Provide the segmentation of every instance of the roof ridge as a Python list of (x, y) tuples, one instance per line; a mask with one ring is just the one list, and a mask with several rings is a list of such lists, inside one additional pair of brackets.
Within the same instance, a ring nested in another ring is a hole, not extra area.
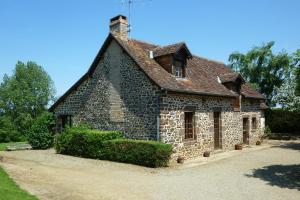
[(131, 39), (128, 41), (134, 41), (147, 44), (152, 45), (157, 47), (160, 46), (160, 45), (152, 43), (152, 41), (150, 44), (150, 42), (138, 39)]
[(233, 71), (231, 72), (221, 74), (224, 75), (233, 74), (240, 75), (238, 72)]
[(183, 41), (179, 41), (181, 42), (177, 42), (175, 43), (162, 46), (159, 47), (164, 48), (177, 45), (181, 44), (181, 45), (185, 44), (185, 45), (187, 44)]
[(215, 60), (200, 56), (193, 54), (193, 57), (195, 57), (206, 60), (208, 61), (217, 63), (222, 64), (226, 66), (226, 64), (225, 63), (221, 61)]

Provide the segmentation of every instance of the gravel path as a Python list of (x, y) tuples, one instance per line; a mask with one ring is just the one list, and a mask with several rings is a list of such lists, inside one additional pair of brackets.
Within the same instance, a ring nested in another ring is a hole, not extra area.
[(257, 147), (246, 149), (240, 152), (236, 151), (217, 154), (206, 160), (200, 159), (179, 166), (175, 165), (169, 168), (157, 169), (146, 168), (132, 165), (71, 157), (55, 154), (54, 150), (34, 151), (0, 152), (3, 160), (0, 164), (20, 186), (41, 199), (62, 200), (115, 200), (119, 199), (174, 200), (224, 199), (237, 200), (244, 199), (267, 200), (300, 199), (300, 140), (292, 143), (283, 143), (276, 147)]

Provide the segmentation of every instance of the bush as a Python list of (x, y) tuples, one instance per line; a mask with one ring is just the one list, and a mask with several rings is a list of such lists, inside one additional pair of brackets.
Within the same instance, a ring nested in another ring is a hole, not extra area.
[(32, 147), (34, 149), (46, 149), (52, 147), (54, 138), (52, 131), (52, 128), (54, 124), (53, 116), (51, 113), (45, 112), (35, 119), (28, 132), (28, 142)]
[(103, 151), (103, 143), (104, 141), (123, 137), (122, 133), (118, 131), (103, 131), (92, 129), (87, 128), (87, 126), (83, 125), (78, 126), (66, 128), (64, 132), (60, 134), (58, 134), (55, 140), (55, 148), (57, 153), (59, 153), (76, 156), (88, 158), (93, 158), (98, 159), (102, 157)]
[(272, 133), (290, 133), (296, 135), (296, 134), (300, 134), (300, 111), (289, 111), (282, 109), (270, 109), (272, 110), (267, 110), (265, 114), (266, 122), (266, 127), (267, 125), (270, 129)]
[(271, 128), (270, 130), (269, 126), (266, 126), (264, 130), (264, 134), (263, 136), (264, 138), (268, 138), (272, 135)]
[(6, 142), (12, 142), (21, 141), (23, 139), (21, 135), (16, 129), (13, 124), (11, 119), (10, 118), (5, 116), (1, 116), (0, 119), (0, 141), (1, 143)]
[(103, 143), (104, 151), (102, 159), (127, 163), (130, 163), (150, 167), (158, 167), (167, 166), (172, 152), (172, 145), (154, 141), (135, 140), (125, 139), (116, 139), (114, 140), (108, 140)]

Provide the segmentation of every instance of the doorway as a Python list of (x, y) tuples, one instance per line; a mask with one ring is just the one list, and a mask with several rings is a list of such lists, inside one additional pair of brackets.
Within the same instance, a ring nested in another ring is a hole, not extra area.
[(249, 118), (243, 118), (243, 143), (245, 144), (249, 144)]
[(220, 112), (215, 112), (213, 113), (214, 117), (214, 149), (220, 149), (222, 146), (222, 141), (221, 143), (222, 139), (221, 132), (220, 126), (221, 128), (221, 123)]

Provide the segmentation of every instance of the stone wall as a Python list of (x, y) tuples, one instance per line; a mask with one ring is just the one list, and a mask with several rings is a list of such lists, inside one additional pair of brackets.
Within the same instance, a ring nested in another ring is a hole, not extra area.
[(85, 81), (64, 100), (54, 111), (56, 117), (62, 114), (66, 114), (73, 115), (73, 122), (76, 124), (82, 122), (88, 122), (95, 128), (105, 130), (120, 130), (125, 132), (129, 138), (146, 139), (157, 139), (157, 128), (158, 106), (158, 89), (140, 69), (136, 64), (120, 47), (115, 41), (112, 41), (104, 54), (91, 78)]
[[(256, 100), (243, 99), (242, 104), (241, 112), (242, 118), (247, 118), (249, 119), (250, 127), (249, 125), (250, 133), (249, 142), (252, 146), (253, 145), (257, 142), (256, 141), (260, 140), (264, 130), (264, 118), (263, 111), (260, 110), (260, 102)], [(252, 119), (253, 117), (256, 118), (257, 127), (258, 128), (254, 129), (252, 123)], [(263, 118), (263, 120), (260, 119)]]
[[(214, 147), (214, 135), (213, 112), (216, 111), (221, 111), (221, 120), (222, 124), (221, 128), (222, 138), (222, 149), (233, 149), (233, 144), (241, 142), (241, 136), (240, 115), (233, 111), (232, 100), (228, 98), (207, 97), (192, 95), (187, 95), (169, 94), (162, 98), (160, 120), (160, 139), (164, 142), (174, 144), (174, 152), (173, 157), (183, 156), (187, 158), (202, 156), (204, 151), (213, 151)], [(192, 106), (196, 107), (195, 112), (195, 130), (196, 140), (188, 140), (184, 139), (184, 106)]]
[[(221, 150), (233, 150), (235, 144), (242, 143), (243, 139), (243, 123), (242, 125), (243, 116), (249, 115), (257, 117), (257, 127), (256, 131), (250, 132), (250, 143), (253, 144), (260, 138), (260, 126), (259, 119), (260, 115), (259, 108), (259, 102), (253, 103), (250, 104), (247, 100), (243, 101), (242, 112), (235, 112), (233, 106), (232, 99), (227, 98), (209, 97), (190, 95), (169, 94), (162, 98), (161, 103), (160, 126), (160, 140), (166, 143), (173, 144), (174, 148), (173, 158), (177, 158), (179, 156), (183, 156), (186, 158), (190, 158), (202, 156), (204, 151), (214, 151), (214, 124), (213, 113), (216, 111), (221, 112), (220, 119), (221, 117)], [(195, 134), (196, 138), (193, 140), (188, 140), (184, 139), (184, 113), (185, 106), (191, 106), (196, 107), (194, 121), (195, 119)]]

